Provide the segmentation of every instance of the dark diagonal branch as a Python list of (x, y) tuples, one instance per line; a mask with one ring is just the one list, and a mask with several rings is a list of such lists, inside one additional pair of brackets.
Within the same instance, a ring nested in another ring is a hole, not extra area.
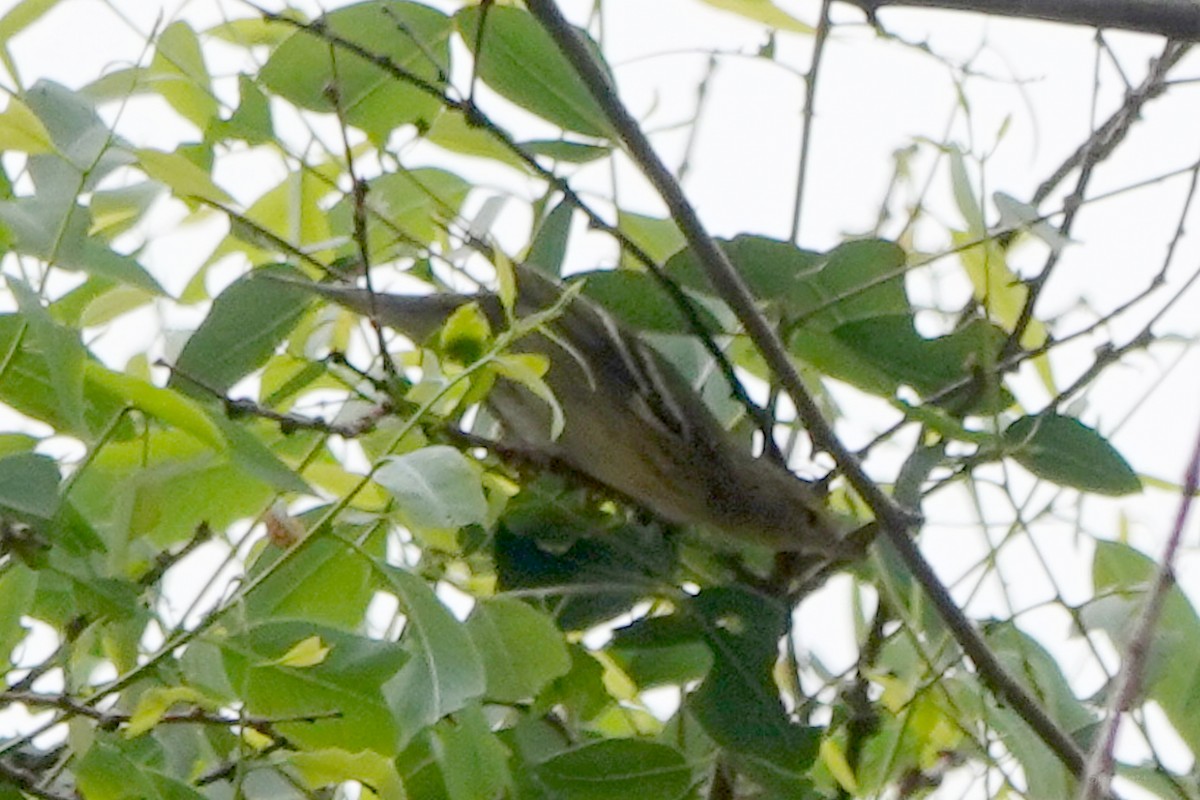
[(1105, 29), (1116, 29), (1161, 35), (1172, 39), (1194, 41), (1200, 40), (1200, 5), (1192, 0), (845, 0), (850, 4), (860, 7), (872, 18), (879, 9), (888, 6), (899, 6), (954, 10), (1063, 23)]
[(605, 113), (629, 153), (664, 200), (717, 292), (733, 309), (765, 361), (791, 399), (817, 447), (829, 453), (850, 482), (873, 510), (883, 531), (926, 592), (985, 682), (1006, 702), (1013, 706), (1075, 776), (1083, 775), (1084, 755), (1071, 738), (1048, 716), (1036, 699), (1008, 673), (961, 610), (909, 537), (909, 531), (920, 519), (893, 500), (868, 476), (856, 456), (841, 442), (805, 387), (776, 332), (759, 311), (745, 283), (705, 229), (679, 185), (653, 149), (647, 137), (617, 96), (616, 90), (583, 41), (552, 0), (526, 0), (527, 7), (550, 34)]

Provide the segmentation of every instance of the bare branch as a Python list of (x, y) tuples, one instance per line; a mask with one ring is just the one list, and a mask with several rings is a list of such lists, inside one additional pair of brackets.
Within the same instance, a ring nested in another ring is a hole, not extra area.
[(985, 14), (1024, 18), (1101, 28), (1112, 28), (1160, 35), (1177, 40), (1200, 41), (1200, 5), (1190, 0), (844, 0), (861, 8), (873, 19), (879, 9), (886, 6), (903, 6), (965, 11)]

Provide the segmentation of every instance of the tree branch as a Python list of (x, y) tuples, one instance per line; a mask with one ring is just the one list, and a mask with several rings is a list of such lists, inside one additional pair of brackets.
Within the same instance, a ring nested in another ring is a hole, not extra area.
[(841, 443), (801, 380), (776, 332), (758, 308), (747, 286), (728, 258), (705, 229), (696, 212), (669, 170), (659, 158), (645, 135), (619, 99), (607, 76), (599, 67), (584, 43), (551, 0), (528, 0), (527, 7), (549, 33), (603, 110), (631, 156), (663, 199), (717, 292), (732, 309), (771, 370), (789, 396), (818, 448), (830, 454), (852, 485), (885, 525), (905, 532), (919, 521), (917, 516), (903, 508), (881, 490), (865, 472), (853, 453)]
[(580, 36), (562, 15), (553, 0), (525, 0), (528, 9), (546, 29), (604, 111), (627, 150), (667, 205), (717, 292), (731, 306), (767, 364), (793, 402), (817, 447), (829, 453), (857, 492), (863, 497), (878, 519), (880, 527), (929, 596), (947, 624), (988, 685), (1019, 712), (1036, 733), (1077, 778), (1084, 772), (1084, 754), (1071, 738), (1045, 712), (1035, 698), (1008, 673), (950, 595), (907, 533), (920, 519), (887, 495), (866, 473), (856, 456), (841, 442), (805, 387), (778, 336), (758, 309), (744, 281), (708, 233), (678, 183), (654, 151), (648, 139), (622, 103), (607, 75), (601, 70)]
[(1200, 41), (1200, 5), (1190, 0), (844, 0), (851, 5), (859, 6), (872, 20), (879, 9), (886, 6), (902, 6), (966, 11), (984, 14), (1033, 19), (1099, 28), (1110, 28), (1161, 35), (1175, 40)]

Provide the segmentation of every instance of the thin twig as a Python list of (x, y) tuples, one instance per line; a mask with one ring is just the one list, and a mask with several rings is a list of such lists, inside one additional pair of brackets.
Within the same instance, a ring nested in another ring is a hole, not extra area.
[(1142, 109), (1149, 101), (1163, 95), (1168, 85), (1166, 78), (1168, 71), (1180, 61), (1189, 48), (1185, 45), (1173, 43), (1165, 47), (1162, 55), (1155, 61), (1146, 77), (1136, 89), (1129, 90), (1124, 103), (1078, 148), (1036, 189), (1030, 204), (1036, 207), (1046, 200), (1064, 179), (1083, 162), (1087, 154), (1101, 161), (1107, 158), (1124, 139), (1140, 116)]
[(1187, 470), (1173, 529), (1165, 547), (1155, 578), (1131, 639), (1110, 700), (1107, 719), (1089, 755), (1079, 794), (1080, 800), (1097, 800), (1108, 795), (1108, 786), (1114, 767), (1113, 753), (1122, 715), (1130, 708), (1141, 688), (1145, 677), (1144, 670), (1152, 639), (1169, 590), (1175, 585), (1174, 564), (1182, 541), (1185, 525), (1200, 483), (1200, 434), (1198, 434)]
[(789, 240), (798, 244), (811, 143), (812, 131), (815, 114), (815, 100), (818, 76), (825, 45), (830, 29), (830, 13), (831, 0), (823, 0), (817, 28), (815, 33), (812, 58), (809, 70), (804, 76), (805, 94), (801, 138), (801, 147), (793, 203), (792, 225)]
[(371, 304), (369, 323), (375, 336), (385, 375), (392, 380), (396, 379), (397, 370), (388, 350), (383, 329), (378, 320), (375, 292), (372, 281), (371, 257), (367, 226), (367, 198), (370, 183), (359, 177), (342, 105), (342, 96), (338, 82), (337, 67), (337, 48), (330, 43), (329, 47), (334, 81), (326, 88), (325, 95), (333, 103), (337, 113), (347, 173), (351, 181), (353, 214), (352, 219), (353, 240), (358, 251), (359, 264)]

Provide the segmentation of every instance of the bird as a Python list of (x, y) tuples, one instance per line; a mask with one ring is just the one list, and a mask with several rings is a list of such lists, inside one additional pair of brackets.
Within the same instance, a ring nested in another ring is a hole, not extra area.
[[(829, 510), (823, 492), (773, 460), (755, 455), (719, 423), (697, 392), (659, 351), (598, 304), (576, 292), (564, 297), (564, 285), (530, 264), (512, 262), (517, 294), (513, 310), (517, 318), (562, 307), (512, 344), (512, 351), (539, 354), (549, 362), (544, 380), (560, 406), (564, 423), (555, 436), (551, 405), (520, 383), (500, 377), (489, 391), (484, 404), (500, 424), (503, 449), (576, 472), (672, 524), (698, 526), (734, 540), (824, 561), (843, 561), (855, 547), (847, 523)], [(300, 281), (311, 292), (399, 332), (418, 344), (429, 341), (455, 310), (474, 302), (496, 330), (503, 329), (511, 318), (495, 293), (380, 294), (353, 285)]]

